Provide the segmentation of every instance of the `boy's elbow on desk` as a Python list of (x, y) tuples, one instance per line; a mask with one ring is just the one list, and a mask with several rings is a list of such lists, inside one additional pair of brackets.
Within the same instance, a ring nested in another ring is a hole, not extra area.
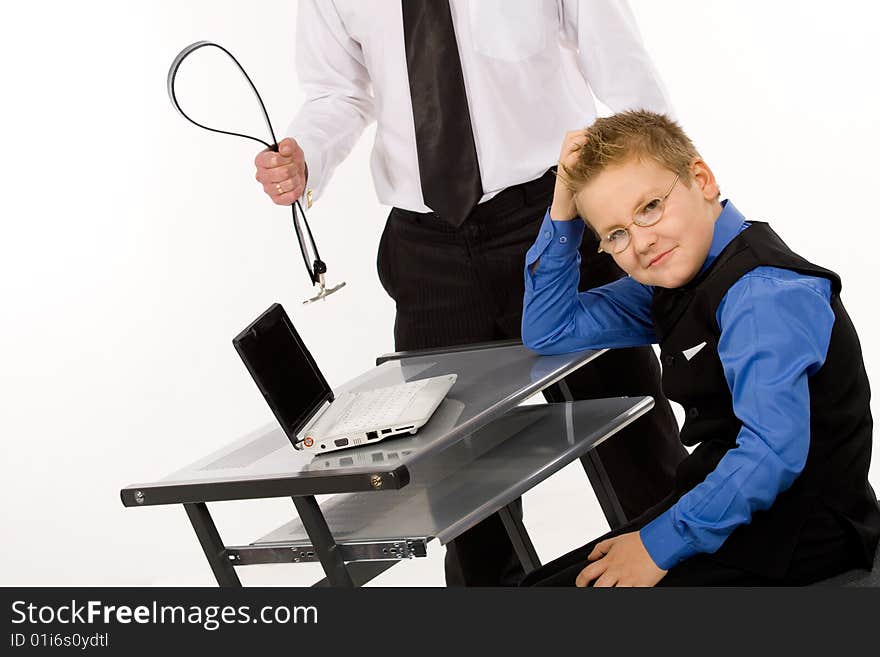
[(539, 341), (538, 342), (526, 341), (524, 339), (524, 345), (530, 350), (534, 352), (539, 355), (553, 355), (552, 345), (545, 344)]
[(524, 321), (522, 328), (522, 340), (525, 347), (539, 355), (552, 355), (560, 353), (558, 344), (559, 340), (546, 335), (539, 335), (533, 331), (531, 331)]

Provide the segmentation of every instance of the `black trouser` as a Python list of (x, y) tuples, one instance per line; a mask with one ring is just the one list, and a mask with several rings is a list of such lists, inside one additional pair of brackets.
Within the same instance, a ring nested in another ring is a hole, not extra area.
[[(396, 303), (395, 349), (404, 351), (489, 341), (520, 338), (525, 254), (536, 238), (544, 214), (552, 199), (554, 176), (549, 172), (537, 180), (510, 188), (478, 206), (458, 229), (429, 213), (421, 214), (395, 208), (391, 212), (379, 246), (378, 269), (381, 283)], [(670, 491), (675, 468), (686, 452), (678, 440), (678, 427), (670, 406), (660, 390), (659, 365), (650, 346), (610, 351), (565, 379), (574, 399), (650, 395), (656, 400), (654, 409), (596, 449), (627, 517), (632, 519), (665, 497)], [(523, 573), (499, 516), (494, 515), (447, 544), (446, 577), (448, 585), (516, 585)], [(581, 249), (581, 290), (608, 283), (623, 275), (608, 255), (596, 253), (597, 243), (588, 230)], [(561, 392), (550, 390), (544, 395), (553, 402), (562, 398)]]
[[(786, 572), (776, 577), (763, 575), (725, 563), (724, 546), (715, 554), (699, 553), (671, 568), (656, 586), (798, 586), (811, 584), (861, 566), (864, 558), (854, 537), (832, 511), (819, 509), (809, 517), (800, 531), (797, 544)], [(638, 530), (667, 509), (679, 498), (674, 493), (634, 520), (549, 563), (526, 575), (521, 586), (575, 586), (576, 577), (589, 563), (587, 557), (598, 543), (613, 536)], [(774, 546), (768, 543), (767, 550), (772, 551)]]

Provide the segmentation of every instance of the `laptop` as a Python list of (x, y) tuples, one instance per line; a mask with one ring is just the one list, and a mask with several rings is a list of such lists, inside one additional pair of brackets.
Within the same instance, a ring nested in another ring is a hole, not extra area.
[(378, 442), (395, 436), (415, 434), (431, 417), (457, 379), (456, 373), (410, 381), (404, 383), (345, 393), (336, 398), (282, 306), (276, 302), (233, 339), (233, 345), (282, 428), (296, 449), (317, 454)]

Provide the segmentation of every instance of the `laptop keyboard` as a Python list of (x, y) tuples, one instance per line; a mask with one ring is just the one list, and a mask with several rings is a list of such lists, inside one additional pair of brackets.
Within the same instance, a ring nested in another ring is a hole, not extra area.
[(429, 382), (428, 379), (416, 381), (358, 393), (351, 393), (350, 403), (342, 411), (330, 429), (335, 434), (363, 430), (368, 427), (377, 427), (388, 428), (395, 423), (400, 415), (410, 404), (416, 396)]

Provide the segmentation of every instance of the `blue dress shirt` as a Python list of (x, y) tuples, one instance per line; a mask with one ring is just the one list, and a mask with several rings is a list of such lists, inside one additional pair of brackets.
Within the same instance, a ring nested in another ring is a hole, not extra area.
[[(728, 451), (705, 480), (686, 493), (675, 505), (642, 528), (640, 534), (647, 551), (659, 568), (668, 569), (694, 554), (715, 552), (737, 526), (751, 522), (752, 512), (770, 507), (778, 494), (790, 487), (805, 465), (810, 443), (810, 403), (808, 378), (824, 365), (835, 316), (830, 305), (831, 281), (773, 267), (757, 267), (729, 288), (715, 315), (721, 332), (717, 350), (733, 400), (733, 412), (742, 423), (735, 448)], [(628, 277), (579, 294), (579, 246), (585, 227), (582, 221), (555, 222), (547, 211), (538, 238), (526, 255), (522, 337), (525, 345), (541, 354), (565, 353), (590, 348), (616, 348), (657, 343), (650, 314), (653, 289)], [(731, 202), (725, 200), (702, 271), (708, 268), (725, 246), (749, 225)]]

